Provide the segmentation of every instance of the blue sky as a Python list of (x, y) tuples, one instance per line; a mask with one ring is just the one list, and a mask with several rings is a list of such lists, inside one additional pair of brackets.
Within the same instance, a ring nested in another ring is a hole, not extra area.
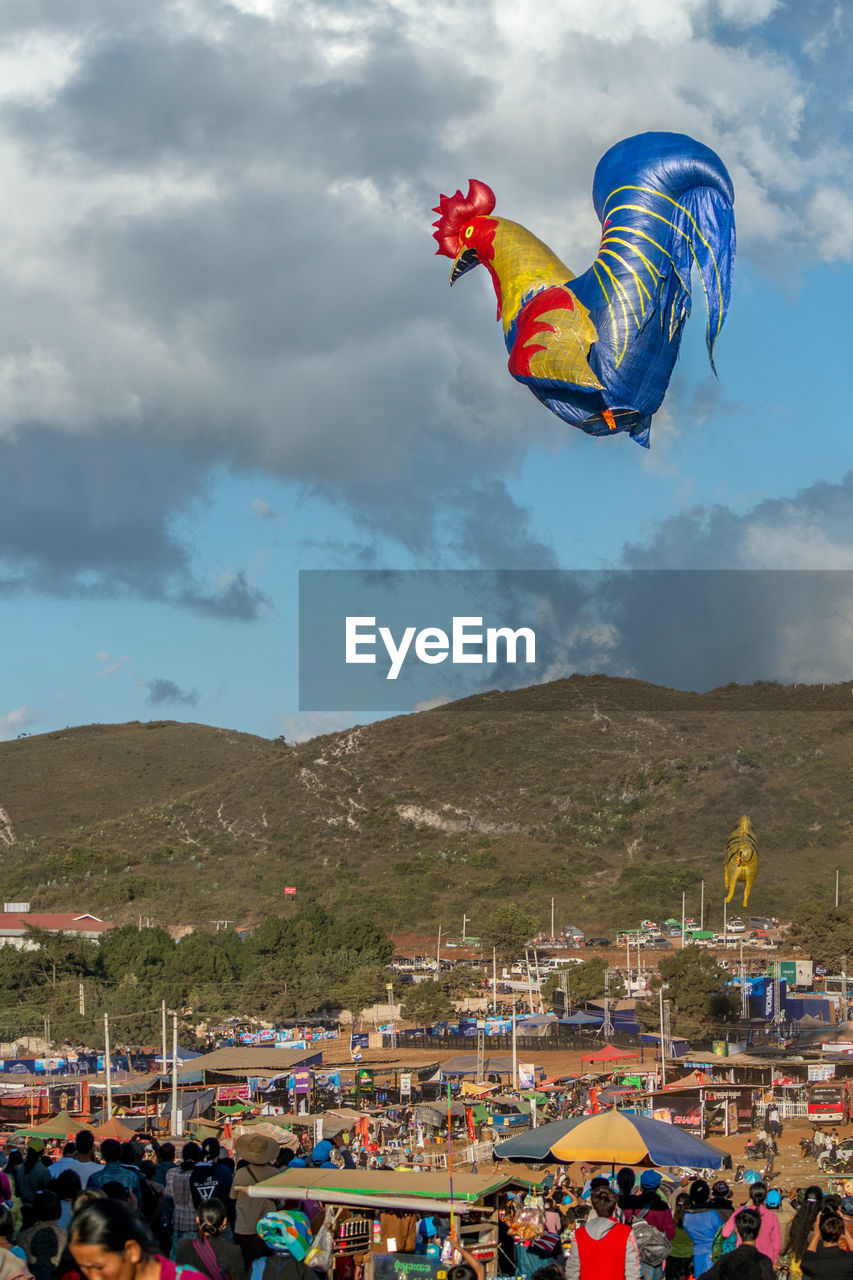
[[(118, 0), (40, 0), (0, 14), (0, 160), (4, 173), (0, 260), (5, 305), (0, 320), (0, 606), (3, 612), (0, 735), (88, 722), (177, 717), (292, 738), (354, 722), (353, 714), (298, 712), (296, 577), (302, 568), (678, 568), (853, 569), (853, 500), (848, 299), (853, 291), (853, 213), (849, 14), (841, 4), (788, 5), (769, 0), (606, 0), (594, 6), (524, 0), (194, 3), (138, 5), (135, 22)], [(559, 422), (509, 377), (490, 284), (481, 271), (448, 288), (448, 261), (433, 256), (432, 205), (475, 175), (495, 188), (499, 213), (525, 223), (579, 273), (594, 258), (599, 231), (589, 197), (595, 162), (612, 143), (641, 129), (681, 130), (711, 145), (735, 181), (738, 254), (730, 313), (717, 349), (718, 381), (706, 364), (701, 291), (648, 453), (625, 437), (596, 441)], [(774, 653), (767, 678), (849, 678), (853, 611), (846, 596), (838, 610)]]

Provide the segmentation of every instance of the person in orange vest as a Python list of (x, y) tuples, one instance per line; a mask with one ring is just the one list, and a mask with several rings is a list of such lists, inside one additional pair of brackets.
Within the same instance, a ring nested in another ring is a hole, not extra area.
[(590, 1196), (593, 1212), (584, 1225), (577, 1229), (572, 1250), (566, 1262), (566, 1280), (640, 1280), (641, 1266), (636, 1239), (631, 1227), (616, 1221), (617, 1197), (608, 1186), (596, 1186)]

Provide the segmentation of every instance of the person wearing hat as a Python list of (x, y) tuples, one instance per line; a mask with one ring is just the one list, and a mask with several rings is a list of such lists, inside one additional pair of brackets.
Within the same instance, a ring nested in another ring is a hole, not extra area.
[(235, 1153), (239, 1164), (235, 1173), (229, 1197), (235, 1204), (234, 1238), (242, 1251), (247, 1272), (255, 1260), (269, 1256), (271, 1251), (257, 1229), (259, 1221), (276, 1209), (276, 1201), (267, 1198), (259, 1199), (250, 1197), (247, 1193), (248, 1188), (273, 1176), (276, 1171), (273, 1162), (278, 1154), (278, 1143), (262, 1134), (248, 1133), (238, 1137), (235, 1144)]
[(317, 1280), (317, 1273), (305, 1264), (305, 1259), (311, 1247), (313, 1238), (306, 1215), (296, 1210), (274, 1210), (264, 1214), (257, 1223), (257, 1235), (267, 1248), (267, 1256), (255, 1259), (250, 1274), (250, 1280)]
[(711, 1198), (709, 1202), (711, 1206), (718, 1211), (725, 1222), (730, 1218), (734, 1211), (732, 1191), (728, 1183), (724, 1180), (718, 1180), (711, 1188)]

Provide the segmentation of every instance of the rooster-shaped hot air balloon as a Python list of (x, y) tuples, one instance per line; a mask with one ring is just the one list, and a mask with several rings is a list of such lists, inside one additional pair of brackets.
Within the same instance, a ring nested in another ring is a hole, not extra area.
[(735, 251), (732, 181), (718, 156), (708, 147), (682, 134), (644, 133), (618, 143), (599, 161), (593, 181), (593, 203), (603, 229), (596, 261), (582, 274), (576, 277), (546, 245), (519, 224), (492, 215), (496, 197), (486, 184), (472, 178), (467, 195), (440, 196), (435, 234), (439, 253), (453, 259), (451, 283), (480, 263), (492, 276), (509, 356), (508, 371), (559, 417), (595, 436), (624, 431), (647, 447), (651, 418), (663, 400), (678, 352), (683, 324), (691, 309), (691, 268), (696, 264), (705, 292), (708, 316), (707, 345), (713, 369), (714, 347), (728, 308)]

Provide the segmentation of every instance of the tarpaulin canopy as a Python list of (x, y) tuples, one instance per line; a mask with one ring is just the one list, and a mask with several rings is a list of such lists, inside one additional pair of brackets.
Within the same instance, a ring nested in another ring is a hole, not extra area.
[(66, 1138), (81, 1131), (86, 1126), (80, 1118), (72, 1118), (67, 1111), (62, 1110), (55, 1117), (40, 1124), (22, 1128), (17, 1131), (19, 1136), (48, 1138)]
[(136, 1130), (126, 1125), (118, 1117), (112, 1117), (92, 1130), (95, 1137), (100, 1141), (106, 1138), (112, 1138), (122, 1141), (129, 1141), (137, 1136)]
[(591, 1061), (596, 1062), (632, 1060), (636, 1059), (638, 1054), (629, 1049), (619, 1049), (609, 1043), (596, 1051), (582, 1055), (582, 1061), (586, 1062)]
[(662, 1091), (671, 1091), (687, 1089), (710, 1085), (712, 1082), (709, 1076), (700, 1070), (696, 1070), (685, 1077), (669, 1082), (663, 1086)]
[(410, 1172), (357, 1170), (299, 1169), (284, 1171), (247, 1189), (250, 1197), (290, 1200), (310, 1199), (325, 1204), (339, 1204), (401, 1209), (424, 1213), (447, 1213), (452, 1199), (454, 1211), (463, 1214), (483, 1205), (485, 1199), (509, 1187), (529, 1187), (536, 1184), (533, 1179), (491, 1174), (454, 1174), (451, 1185), (446, 1173), (421, 1173), (415, 1176)]
[(603, 1024), (603, 1017), (582, 1011), (579, 1011), (562, 1020), (565, 1025), (572, 1025), (577, 1026), (594, 1024), (599, 1026)]
[[(477, 1053), (455, 1055), (441, 1065), (441, 1071), (442, 1077), (467, 1075), (476, 1076), (478, 1072), (478, 1057)], [(490, 1055), (483, 1060), (483, 1070), (484, 1076), (493, 1075), (506, 1075), (511, 1076), (513, 1072), (513, 1061), (511, 1055)]]
[(499, 1159), (566, 1163), (578, 1160), (636, 1165), (719, 1169), (728, 1157), (721, 1151), (670, 1124), (625, 1112), (608, 1111), (594, 1115), (553, 1122), (495, 1145), (495, 1156)]

